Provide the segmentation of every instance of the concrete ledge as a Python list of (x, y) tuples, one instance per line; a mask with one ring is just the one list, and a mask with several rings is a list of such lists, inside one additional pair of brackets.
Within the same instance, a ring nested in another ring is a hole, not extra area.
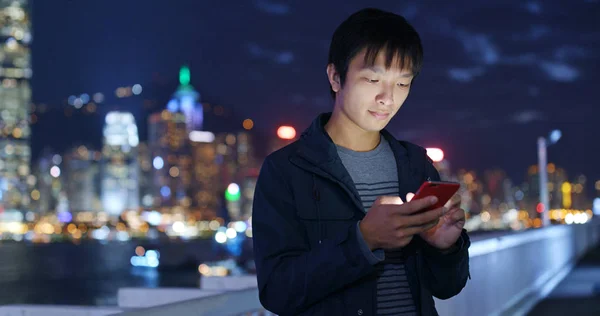
[(586, 224), (555, 226), (482, 240), (473, 242), (469, 250), (471, 278), (460, 294), (448, 300), (435, 300), (438, 311), (441, 315), (524, 315), (540, 300), (548, 294), (569, 272), (575, 262), (588, 250), (599, 243), (600, 224), (597, 220)]
[(148, 308), (138, 309), (125, 312), (116, 315), (123, 316), (153, 316), (176, 315), (185, 315), (206, 316), (221, 315), (225, 316), (246, 315), (253, 313), (260, 313), (260, 315), (273, 315), (264, 311), (258, 299), (258, 288), (249, 289), (234, 291), (219, 295), (169, 304)]
[(200, 281), (201, 286), (200, 287), (205, 290), (238, 290), (250, 288), (257, 288), (257, 280), (255, 275), (247, 275), (245, 276), (236, 276), (214, 277), (202, 277)]
[(4, 306), (0, 306), (0, 316), (104, 316), (122, 313), (125, 309), (117, 308), (89, 307), (71, 306), (41, 305), (8, 305)]
[(117, 297), (119, 307), (124, 308), (143, 308), (156, 306), (193, 299), (194, 299), (221, 294), (225, 291), (196, 289), (174, 288), (120, 288)]

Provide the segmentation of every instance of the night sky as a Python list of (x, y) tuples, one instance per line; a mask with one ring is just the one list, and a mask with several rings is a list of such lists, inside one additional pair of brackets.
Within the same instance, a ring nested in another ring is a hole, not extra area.
[[(600, 113), (595, 93), (600, 82), (600, 1), (575, 0), (526, 2), (517, 0), (467, 1), (274, 1), (270, 0), (218, 1), (176, 0), (95, 1), (37, 0), (33, 6), (33, 100), (57, 105), (70, 95), (96, 92), (113, 93), (116, 87), (150, 82), (156, 75), (176, 84), (179, 66), (189, 63), (192, 73), (192, 84), (202, 95), (202, 101), (232, 107), (240, 121), (247, 117), (253, 118), (261, 131), (273, 133), (278, 124), (289, 123), (303, 130), (319, 112), (331, 111), (332, 104), (325, 72), (329, 42), (335, 27), (351, 13), (372, 3), (405, 16), (420, 33), (425, 48), (425, 65), (403, 107), (388, 128), (396, 137), (423, 145), (443, 147), (453, 168), (465, 167), (480, 170), (495, 167), (504, 168), (516, 182), (522, 181), (528, 166), (536, 163), (536, 139), (556, 128), (563, 130), (563, 139), (549, 150), (549, 160), (567, 169), (571, 178), (580, 173), (587, 174), (591, 183), (600, 178), (600, 144), (597, 123)], [(63, 123), (59, 118), (51, 131), (34, 130), (34, 152), (42, 146), (62, 147), (65, 139), (47, 137), (73, 123), (65, 118)], [(99, 143), (98, 133), (78, 133), (83, 143)], [(97, 116), (99, 127), (104, 118)]]

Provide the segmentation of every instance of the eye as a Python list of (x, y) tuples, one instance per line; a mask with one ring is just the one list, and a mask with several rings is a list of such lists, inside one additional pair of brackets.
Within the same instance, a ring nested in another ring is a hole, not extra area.
[(367, 78), (363, 78), (368, 82), (371, 83), (375, 83), (379, 82), (379, 80)]
[(408, 88), (410, 85), (410, 83), (406, 84), (400, 83), (398, 83), (398, 86), (404, 88)]

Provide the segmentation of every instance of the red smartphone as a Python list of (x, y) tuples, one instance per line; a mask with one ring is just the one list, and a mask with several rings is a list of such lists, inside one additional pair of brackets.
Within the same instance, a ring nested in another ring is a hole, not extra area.
[(415, 195), (412, 200), (421, 199), (430, 196), (435, 196), (438, 198), (438, 202), (426, 210), (432, 210), (444, 206), (456, 193), (460, 187), (460, 183), (451, 182), (447, 182), (425, 181), (421, 186)]

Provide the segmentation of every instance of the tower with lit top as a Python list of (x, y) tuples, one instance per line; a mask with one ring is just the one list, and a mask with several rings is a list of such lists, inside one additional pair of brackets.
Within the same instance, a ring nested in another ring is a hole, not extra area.
[(31, 153), (29, 141), (30, 137), (29, 112), (31, 93), (29, 81), (32, 75), (30, 50), (31, 38), (31, 22), (29, 16), (27, 0), (0, 1), (0, 123), (0, 212), (4, 209), (24, 210), (29, 209), (30, 195), (27, 179), (30, 173), (29, 166)]
[(200, 94), (190, 85), (191, 75), (189, 68), (185, 66), (180, 69), (179, 78), (180, 85), (167, 105), (167, 110), (174, 113), (179, 112), (185, 116), (185, 122), (188, 131), (202, 130), (203, 124), (203, 111), (201, 103), (199, 103), (200, 98)]

